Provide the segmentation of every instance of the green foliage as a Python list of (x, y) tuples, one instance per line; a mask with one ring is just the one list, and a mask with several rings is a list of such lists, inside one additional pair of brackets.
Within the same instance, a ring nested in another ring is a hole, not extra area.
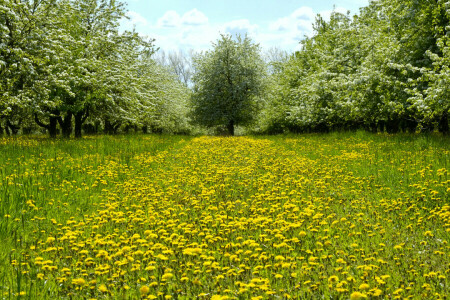
[(448, 39), (447, 32), (449, 1), (397, 1), (383, 0), (371, 2), (369, 6), (362, 8), (359, 15), (353, 17), (334, 12), (328, 22), (318, 16), (314, 25), (314, 36), (303, 40), (301, 50), (291, 56), (278, 73), (274, 74), (272, 81), (276, 85), (262, 116), (260, 130), (268, 132), (299, 131), (326, 131), (336, 129), (350, 129), (363, 128), (373, 131), (383, 131), (394, 132), (438, 129), (443, 132), (448, 132)]
[(253, 43), (249, 37), (242, 38), (238, 36), (234, 39), (228, 35), (224, 35), (213, 45), (214, 49), (198, 55), (194, 58), (194, 67), (196, 71), (193, 77), (194, 91), (192, 97), (193, 117), (196, 122), (207, 127), (225, 126), (229, 134), (234, 135), (234, 126), (249, 124), (256, 118), (259, 105), (259, 97), (263, 89), (263, 80), (265, 76), (265, 66), (260, 54), (259, 45)]
[[(14, 129), (21, 124), (28, 124), (33, 120), (48, 131), (52, 137), (56, 136), (58, 123), (64, 136), (68, 137), (72, 134), (74, 125), (75, 137), (81, 137), (83, 123), (102, 124), (105, 132), (116, 132), (120, 126), (142, 126), (147, 127), (157, 121), (159, 129), (167, 132), (188, 131), (187, 112), (187, 101), (190, 93), (181, 88), (177, 79), (156, 65), (151, 58), (155, 50), (152, 40), (144, 39), (135, 32), (119, 32), (120, 20), (126, 16), (126, 10), (123, 2), (111, 0), (34, 0), (22, 1), (4, 0), (0, 6), (0, 119), (5, 127)], [(0, 121), (0, 134), (4, 131)]]

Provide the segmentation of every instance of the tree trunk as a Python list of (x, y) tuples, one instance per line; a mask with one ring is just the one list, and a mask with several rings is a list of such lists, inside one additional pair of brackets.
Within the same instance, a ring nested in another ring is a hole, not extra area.
[(122, 122), (118, 121), (114, 123), (113, 126), (113, 133), (116, 134), (117, 134), (117, 132), (121, 125), (121, 123)]
[(113, 122), (115, 123), (110, 122), (109, 118), (105, 118), (104, 123), (104, 132), (107, 134), (116, 134), (117, 132), (117, 131), (121, 125), (121, 122), (119, 121)]
[(400, 126), (399, 120), (396, 118), (392, 119), (388, 119), (386, 126), (386, 131), (391, 134), (394, 134), (399, 132)]
[(109, 122), (109, 118), (105, 118), (104, 123), (104, 133), (107, 134), (112, 134), (112, 126), (110, 120)]
[(57, 136), (57, 128), (58, 118), (56, 117), (50, 117), (49, 120), (49, 124), (47, 128), (48, 131), (51, 138), (56, 138)]
[(235, 132), (234, 124), (234, 120), (230, 120), (228, 124), (227, 123), (227, 128), (229, 135), (234, 136)]
[(49, 124), (46, 124), (40, 121), (37, 115), (37, 114), (34, 115), (35, 119), (35, 122), (40, 126), (44, 128), (48, 131), (51, 138), (56, 138), (57, 136), (57, 126), (59, 115), (58, 117), (54, 116), (50, 116), (49, 119)]
[(76, 113), (75, 116), (75, 138), (81, 138), (82, 136), (82, 126), (84, 122), (85, 122), (89, 115), (89, 108), (86, 108), (86, 109)]
[(149, 126), (146, 125), (142, 126), (142, 132), (145, 134), (149, 133), (148, 132), (148, 127)]
[(385, 123), (387, 123), (383, 120), (379, 120), (378, 123), (378, 131), (381, 132), (385, 132)]
[(5, 126), (5, 131), (8, 136), (12, 135), (11, 134), (8, 126)]
[(6, 127), (10, 129), (12, 134), (15, 135), (17, 135), (20, 128), (20, 127), (21, 126), (17, 125), (12, 124), (8, 119), (6, 122)]
[(4, 131), (4, 130), (1, 124), (0, 125), (0, 136), (3, 135)]
[(69, 138), (72, 132), (72, 116), (74, 115), (69, 110), (64, 118), (60, 117), (58, 119), (62, 132), (63, 137), (65, 138)]
[(448, 111), (444, 112), (439, 121), (438, 127), (439, 131), (440, 132), (446, 135), (449, 134), (450, 129), (449, 126)]

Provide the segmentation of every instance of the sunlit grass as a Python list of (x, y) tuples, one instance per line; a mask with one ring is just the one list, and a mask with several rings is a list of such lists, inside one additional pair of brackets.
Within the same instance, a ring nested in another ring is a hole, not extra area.
[(21, 296), (32, 298), (66, 298), (233, 299), (308, 298), (317, 297), (350, 299), (369, 298), (439, 298), (448, 294), (450, 217), (449, 138), (437, 136), (396, 136), (359, 134), (346, 134), (232, 138), (148, 136), (96, 137), (80, 140), (51, 140), (40, 138), (0, 139), (1, 166), (0, 201), (0, 295), (5, 298)]

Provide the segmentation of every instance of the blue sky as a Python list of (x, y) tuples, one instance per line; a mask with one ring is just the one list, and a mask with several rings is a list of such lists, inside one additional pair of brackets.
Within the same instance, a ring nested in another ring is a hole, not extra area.
[(166, 51), (177, 50), (189, 51), (191, 49), (198, 51), (209, 49), (220, 33), (236, 33), (247, 34), (264, 48), (276, 47), (290, 52), (298, 49), (298, 42), (306, 35), (311, 35), (315, 16), (320, 13), (323, 17), (328, 18), (334, 5), (339, 12), (350, 10), (351, 14), (358, 13), (360, 7), (368, 5), (369, 0), (250, 0), (162, 0), (124, 0), (128, 5), (128, 15), (130, 19), (122, 22), (122, 28), (130, 29), (134, 27), (142, 35), (148, 36), (156, 39), (155, 45)]

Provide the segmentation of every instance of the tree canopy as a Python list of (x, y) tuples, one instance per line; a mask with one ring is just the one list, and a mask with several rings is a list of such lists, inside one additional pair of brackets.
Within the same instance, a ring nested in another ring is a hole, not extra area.
[(153, 40), (141, 37), (138, 33), (129, 31), (119, 32), (120, 21), (127, 16), (124, 2), (109, 0), (30, 0), (25, 1), (3, 0), (0, 8), (0, 135), (5, 130), (9, 132), (20, 127), (33, 126), (33, 121), (55, 137), (60, 129), (63, 136), (68, 137), (75, 132), (75, 137), (81, 137), (83, 127), (87, 131), (98, 131), (99, 126), (107, 133), (116, 132), (119, 127), (132, 128), (140, 127), (144, 130), (175, 132), (188, 130), (187, 113), (187, 100), (190, 94), (189, 89), (167, 70), (159, 66), (153, 59), (153, 55), (156, 50)]
[(213, 50), (198, 55), (194, 60), (194, 67), (196, 71), (193, 78), (194, 90), (192, 97), (193, 115), (194, 120), (200, 124), (210, 127), (217, 126), (225, 126), (230, 135), (234, 135), (235, 125), (247, 125), (255, 119), (259, 105), (258, 99), (263, 89), (263, 82), (265, 71), (264, 63), (260, 54), (259, 45), (253, 43), (248, 36), (243, 37), (239, 36), (221, 35), (220, 39), (213, 45)]
[(260, 115), (259, 130), (263, 132), (282, 132), (286, 131), (305, 132), (364, 128), (373, 131), (386, 131), (394, 133), (401, 131), (427, 131), (438, 129), (443, 132), (449, 132), (448, 118), (449, 106), (448, 80), (449, 76), (448, 41), (450, 2), (441, 0), (407, 1), (379, 0), (370, 2), (368, 6), (361, 9), (360, 14), (354, 16), (333, 12), (328, 22), (318, 16), (314, 25), (314, 35), (301, 41), (302, 49), (291, 55), (287, 63), (281, 65), (280, 70), (271, 77), (271, 90), (266, 93), (267, 104)]
[(266, 50), (266, 54), (248, 37), (222, 35), (212, 46), (212, 50), (200, 53), (170, 52), (167, 56), (156, 48), (153, 39), (145, 38), (134, 31), (119, 31), (121, 20), (127, 16), (124, 2), (112, 0), (3, 0), (0, 4), (0, 134), (43, 130), (51, 136), (80, 137), (82, 133), (130, 131), (188, 133), (197, 125), (220, 129), (234, 135), (235, 126), (241, 125), (260, 133), (305, 132), (364, 129), (376, 132), (420, 132), (437, 130), (449, 133), (450, 87), (450, 59), (449, 40), (450, 0), (384, 0), (372, 1), (356, 15), (333, 12), (327, 21), (318, 14), (313, 25), (314, 34), (299, 41), (301, 49), (293, 54), (274, 48)]

